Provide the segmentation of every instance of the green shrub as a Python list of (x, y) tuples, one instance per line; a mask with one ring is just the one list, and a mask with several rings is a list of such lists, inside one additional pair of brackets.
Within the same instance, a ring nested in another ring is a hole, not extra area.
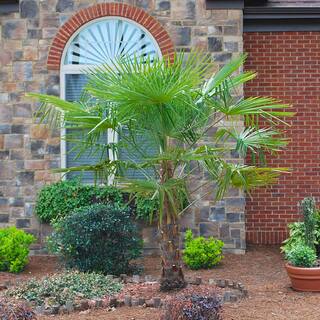
[(220, 240), (211, 237), (207, 239), (203, 237), (198, 237), (194, 238), (191, 230), (187, 230), (185, 238), (185, 249), (183, 252), (183, 260), (188, 267), (192, 269), (199, 269), (203, 268), (206, 269), (211, 268), (217, 264), (223, 259), (222, 250), (224, 243)]
[(102, 187), (82, 184), (77, 180), (63, 180), (46, 186), (39, 192), (36, 203), (35, 212), (42, 222), (52, 222), (69, 214), (78, 208), (96, 203), (102, 203), (106, 204), (111, 203), (119, 205), (123, 205), (123, 196), (120, 190), (114, 187), (106, 186)]
[(139, 195), (135, 197), (134, 209), (135, 207), (135, 214), (138, 220), (139, 219), (147, 222), (151, 222), (153, 221), (155, 216), (159, 209), (159, 201), (157, 198), (153, 199), (146, 196), (144, 197), (140, 195)]
[(292, 247), (292, 249), (286, 253), (286, 258), (288, 262), (292, 265), (296, 267), (311, 267), (315, 266), (317, 258), (316, 254), (314, 249), (311, 248), (305, 244), (301, 243), (302, 244), (297, 244), (296, 246)]
[(289, 237), (283, 242), (283, 246), (281, 247), (281, 251), (285, 253), (289, 252), (290, 251), (297, 245), (301, 243), (304, 243), (305, 235), (305, 229), (304, 222), (295, 222), (288, 225), (289, 233)]
[(289, 237), (284, 241), (282, 246), (281, 251), (285, 253), (289, 252), (292, 248), (299, 244), (304, 243), (308, 244), (312, 249), (315, 248), (320, 255), (320, 215), (319, 211), (316, 211), (314, 201), (312, 198), (305, 198), (300, 204), (302, 210), (304, 221), (302, 222), (295, 222), (288, 225), (289, 233)]
[(19, 230), (15, 227), (10, 227), (6, 228), (0, 229), (0, 271), (7, 271), (17, 273), (23, 270), (28, 261), (29, 247), (36, 240), (34, 236), (23, 231), (24, 230)]
[(64, 180), (48, 185), (41, 189), (38, 195), (35, 210), (36, 214), (42, 222), (46, 222), (50, 223), (71, 213), (76, 209), (85, 206), (97, 203), (108, 204), (112, 204), (120, 206), (125, 206), (130, 203), (130, 208), (135, 214), (138, 220), (150, 221), (150, 217), (158, 211), (159, 205), (158, 199), (151, 199), (148, 197), (136, 196), (133, 201), (129, 201), (130, 196), (119, 189), (111, 186), (99, 186), (85, 185), (76, 179), (72, 180)]
[(40, 280), (32, 279), (15, 288), (8, 290), (6, 294), (9, 296), (35, 303), (37, 305), (42, 305), (46, 301), (51, 305), (64, 305), (68, 301), (75, 301), (76, 299), (83, 298), (89, 299), (94, 298), (101, 298), (107, 295), (110, 296), (118, 292), (122, 289), (122, 285), (109, 277), (96, 273), (84, 273), (76, 271), (72, 271), (48, 276)]
[(49, 241), (49, 248), (56, 253), (60, 254), (68, 267), (75, 267), (82, 271), (95, 271), (104, 273), (117, 274), (126, 273), (130, 271), (130, 260), (134, 259), (140, 256), (142, 249), (142, 240), (139, 238), (137, 228), (133, 221), (129, 209), (110, 205), (96, 204), (77, 209), (71, 214), (57, 221), (54, 225), (54, 231)]

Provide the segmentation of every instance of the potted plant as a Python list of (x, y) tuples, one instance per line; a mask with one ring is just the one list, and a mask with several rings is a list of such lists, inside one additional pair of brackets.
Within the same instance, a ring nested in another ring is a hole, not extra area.
[(314, 198), (305, 198), (301, 203), (301, 207), (304, 220), (301, 224), (291, 226), (289, 239), (286, 240), (282, 249), (285, 253), (287, 262), (286, 267), (287, 272), (292, 284), (292, 288), (299, 291), (320, 291), (320, 268), (315, 245), (318, 243), (317, 238), (318, 233), (316, 228), (317, 224), (317, 215)]

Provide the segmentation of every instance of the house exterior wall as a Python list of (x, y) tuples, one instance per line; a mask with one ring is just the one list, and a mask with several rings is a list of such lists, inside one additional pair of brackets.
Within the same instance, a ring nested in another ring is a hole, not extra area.
[(315, 7), (320, 5), (320, 1), (318, 0), (268, 0), (267, 5), (271, 7)]
[(256, 80), (248, 84), (245, 88), (245, 96), (258, 96), (262, 95), (276, 97), (293, 106), (293, 110), (297, 114), (292, 118), (287, 120), (290, 126), (282, 126), (290, 140), (289, 146), (276, 157), (269, 158), (269, 163), (276, 167), (290, 167), (292, 172), (281, 176), (278, 184), (267, 188), (262, 188), (252, 193), (252, 198), (248, 197), (246, 204), (246, 227), (247, 241), (251, 243), (268, 244), (281, 243), (287, 236), (287, 223), (299, 220), (297, 203), (307, 196), (314, 196), (319, 202), (320, 196), (319, 164), (320, 160), (320, 137), (319, 133), (320, 123), (320, 32), (249, 32), (244, 34), (244, 51), (250, 55), (245, 68), (259, 72)]
[[(34, 205), (37, 192), (43, 185), (58, 180), (60, 176), (49, 171), (60, 166), (60, 132), (50, 132), (44, 125), (36, 124), (32, 117), (38, 105), (24, 96), (28, 92), (38, 92), (59, 95), (59, 70), (48, 67), (47, 61), (49, 50), (60, 27), (80, 10), (99, 3), (108, 3), (108, 1), (78, 0), (20, 0), (20, 13), (0, 15), (0, 179), (0, 227), (15, 225), (36, 234), (41, 240), (45, 227), (40, 224), (34, 214)], [(205, 0), (126, 0), (121, 2), (141, 8), (153, 16), (166, 29), (174, 44), (176, 50), (190, 51), (194, 47), (202, 48), (206, 52), (217, 62), (217, 66), (222, 65), (232, 57), (242, 51), (242, 10), (217, 10), (211, 11), (205, 9)], [(227, 249), (242, 252), (245, 247), (244, 211), (245, 202), (243, 194), (236, 190), (231, 190), (226, 199), (215, 205), (212, 193), (201, 201), (183, 219), (183, 227), (191, 227), (200, 234), (217, 236), (225, 241)], [(146, 246), (151, 249), (156, 247), (154, 228), (144, 228)], [(206, 179), (205, 174), (201, 173), (191, 181), (191, 187)], [(242, 161), (234, 155), (229, 155), (229, 160)], [(199, 191), (198, 197), (209, 189)]]

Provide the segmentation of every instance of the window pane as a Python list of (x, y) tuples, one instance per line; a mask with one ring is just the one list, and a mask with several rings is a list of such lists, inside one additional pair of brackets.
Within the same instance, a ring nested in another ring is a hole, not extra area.
[[(102, 151), (91, 153), (93, 152), (87, 151), (78, 156), (79, 148), (72, 149), (78, 144), (76, 142), (66, 141), (66, 167), (72, 167), (91, 164), (96, 164), (103, 158), (107, 157), (106, 153), (103, 154)], [(80, 74), (67, 74), (65, 80), (65, 89), (66, 87), (65, 97), (67, 101), (76, 101), (80, 99), (84, 87), (87, 82), (86, 75)], [(66, 175), (68, 179), (75, 177), (81, 177), (83, 183), (94, 183), (94, 176), (93, 172), (71, 172)], [(79, 131), (67, 129), (67, 133), (72, 135), (72, 139), (79, 140), (81, 141), (81, 139), (87, 132), (83, 131)], [(107, 131), (101, 138), (101, 144), (107, 143)]]
[(120, 57), (127, 57), (132, 58), (137, 57), (152, 58), (158, 55), (158, 47), (150, 36), (141, 28), (137, 24), (121, 19), (104, 19), (91, 24), (86, 28), (80, 31), (72, 41), (68, 49), (64, 63), (66, 65), (71, 64), (75, 65), (84, 64), (89, 65), (110, 64)]
[[(149, 156), (153, 156), (157, 154), (157, 149), (155, 144), (149, 139), (147, 135), (143, 134), (136, 135), (135, 143), (139, 146), (141, 153), (137, 153), (136, 149), (133, 147), (130, 148), (128, 143), (126, 148), (121, 148), (119, 151), (119, 156), (120, 160), (128, 160), (137, 163), (142, 163), (144, 158)], [(139, 170), (128, 169), (124, 174), (125, 177), (131, 179), (147, 179), (146, 175), (150, 177), (154, 177), (154, 171), (151, 169), (145, 169), (144, 173)], [(122, 136), (119, 137), (119, 140), (122, 140), (122, 143), (126, 144), (126, 136), (128, 136), (128, 130), (124, 128), (122, 130)]]

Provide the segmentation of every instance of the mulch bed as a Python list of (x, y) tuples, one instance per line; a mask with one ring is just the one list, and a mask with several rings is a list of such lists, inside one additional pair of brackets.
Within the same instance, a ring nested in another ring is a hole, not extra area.
[[(249, 291), (249, 298), (236, 303), (225, 305), (224, 320), (314, 320), (320, 318), (320, 293), (301, 293), (293, 291), (290, 287), (290, 283), (284, 268), (284, 263), (278, 247), (256, 247), (249, 247), (247, 255), (231, 255), (227, 254), (221, 265), (212, 270), (196, 271), (186, 270), (186, 275), (192, 277), (200, 276), (207, 280), (211, 278), (228, 279), (242, 282)], [(69, 320), (73, 319), (86, 320), (160, 320), (160, 313), (158, 309), (138, 307), (123, 307), (113, 311), (99, 310), (91, 310), (86, 312), (60, 316), (40, 316), (39, 320)], [(32, 276), (39, 277), (56, 271), (58, 266), (54, 258), (40, 257), (33, 257), (27, 269), (17, 277), (24, 279)], [(149, 257), (144, 259), (145, 273), (155, 276), (159, 276), (159, 258)], [(7, 280), (12, 280), (18, 276), (0, 273), (0, 284)]]
[(192, 292), (197, 292), (198, 290), (203, 291), (207, 290), (211, 291), (215, 290), (218, 294), (222, 291), (220, 288), (216, 288), (212, 285), (204, 284), (197, 286), (193, 285), (179, 291), (168, 292), (168, 293), (159, 291), (160, 287), (158, 283), (153, 284), (144, 283), (140, 284), (127, 284), (118, 296), (121, 300), (126, 296), (130, 296), (133, 298), (137, 298), (142, 297), (148, 300), (153, 298), (158, 297), (164, 300), (177, 294), (190, 294), (190, 289), (192, 289)]
[(55, 273), (61, 269), (56, 258), (52, 256), (34, 256), (30, 257), (29, 262), (24, 271), (18, 274), (13, 274), (4, 272), (0, 272), (0, 285), (3, 285), (7, 281), (13, 282), (20, 281), (35, 277), (36, 278), (40, 278), (47, 275)]

